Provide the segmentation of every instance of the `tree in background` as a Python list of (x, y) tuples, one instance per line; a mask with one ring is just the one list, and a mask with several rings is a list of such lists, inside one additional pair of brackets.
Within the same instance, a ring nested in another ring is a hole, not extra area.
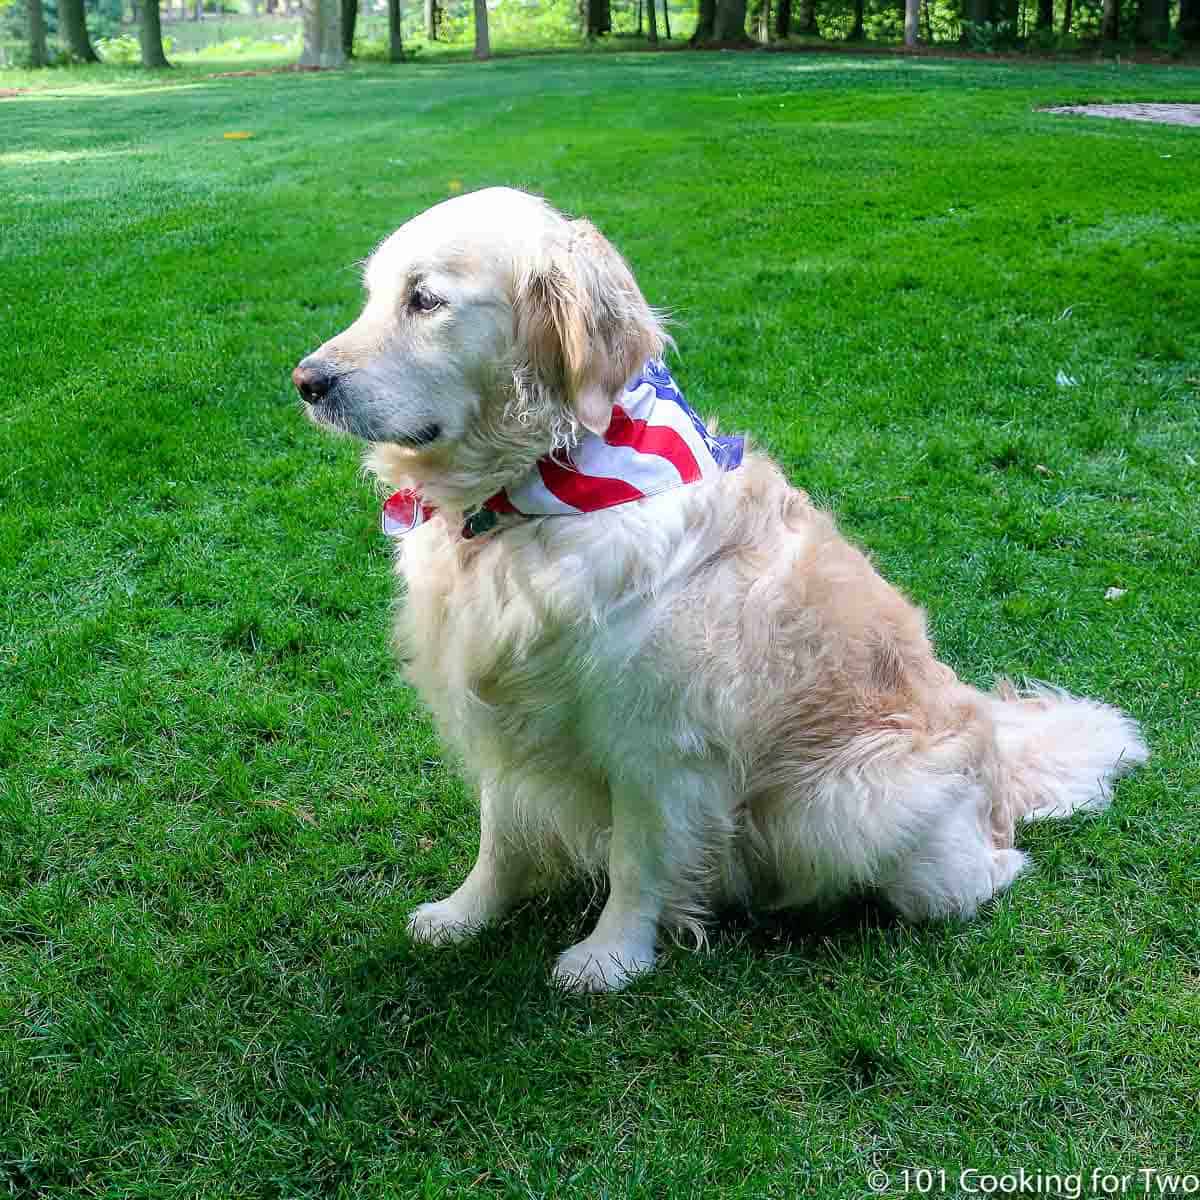
[(606, 33), (610, 33), (612, 28), (611, 9), (609, 0), (584, 0), (586, 17), (586, 38), (592, 39)]
[(1170, 36), (1170, 0), (1138, 0), (1135, 38), (1139, 43), (1150, 44), (1165, 44)]
[(72, 59), (83, 62), (98, 62), (99, 59), (90, 41), (85, 16), (83, 0), (59, 0), (59, 22), (60, 34), (65, 32), (68, 46)]
[(763, 44), (769, 43), (770, 39), (769, 17), (770, 19), (769, 6), (770, 0), (748, 0), (747, 7), (747, 14), (752, 38), (756, 41)]
[(137, 8), (139, 19), (139, 37), (142, 65), (147, 68), (156, 69), (170, 67), (163, 48), (159, 7), (158, 0), (137, 0)]
[(718, 42), (727, 43), (743, 43), (749, 40), (745, 31), (747, 0), (717, 0), (713, 32), (713, 39)]
[(436, 41), (438, 36), (439, 12), (438, 0), (425, 0), (424, 7), (424, 18), (426, 39), (430, 41)]
[(1101, 27), (1101, 36), (1103, 40), (1114, 41), (1120, 36), (1120, 5), (1119, 0), (1104, 0)]
[(488, 22), (488, 14), (486, 0), (474, 0), (475, 34), (475, 42), (474, 57), (478, 60), (487, 60), (491, 57)]
[(853, 9), (854, 18), (852, 27), (848, 36), (849, 41), (859, 41), (865, 39), (864, 16), (864, 0), (854, 0)]
[[(303, 46), (300, 61), (300, 66), (319, 67), (337, 67), (345, 64), (345, 56), (342, 38), (342, 0), (305, 0), (302, 13), (303, 33)], [(156, 4), (157, 0), (143, 0), (143, 3)]]
[[(980, 25), (993, 21), (995, 17), (992, 0), (964, 0), (964, 24)], [(962, 34), (962, 41), (967, 41), (967, 31), (964, 27)]]
[(353, 46), (359, 8), (358, 0), (341, 0), (342, 44), (344, 56), (348, 59), (353, 58)]
[(1054, 0), (1038, 0), (1036, 26), (1037, 30), (1053, 30), (1054, 20)]
[(656, 7), (656, 0), (648, 0), (646, 9), (648, 24), (647, 40), (650, 45), (657, 45), (658, 41)]
[(688, 45), (699, 45), (712, 40), (714, 35), (716, 8), (716, 0), (698, 0), (698, 8), (697, 23)]
[[(671, 36), (669, 9), (669, 5), (668, 0), (663, 0), (663, 9), (664, 35), (666, 40), (670, 42)], [(652, 5), (656, 0), (650, 0)]]
[(34, 68), (46, 67), (48, 61), (45, 15), (42, 6), (42, 0), (27, 0), (30, 55), (30, 66)]
[(904, 11), (904, 44), (908, 47), (916, 46), (918, 38), (920, 7), (920, 0), (905, 0)]
[(1200, 0), (1180, 0), (1180, 5), (1177, 26), (1177, 32), (1182, 41), (1190, 45), (1200, 44)]
[(396, 63), (403, 61), (401, 0), (388, 0), (389, 56), (389, 62)]
[(816, 0), (800, 0), (799, 9), (797, 15), (796, 30), (799, 34), (807, 36), (819, 36), (819, 30), (816, 18)]

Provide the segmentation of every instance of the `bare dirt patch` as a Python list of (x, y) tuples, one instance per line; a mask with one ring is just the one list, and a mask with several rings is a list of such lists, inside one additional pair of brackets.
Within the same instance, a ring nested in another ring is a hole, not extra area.
[(1090, 116), (1179, 125), (1200, 126), (1200, 104), (1164, 103), (1127, 103), (1123, 104), (1105, 104), (1050, 107), (1041, 111), (1058, 114)]

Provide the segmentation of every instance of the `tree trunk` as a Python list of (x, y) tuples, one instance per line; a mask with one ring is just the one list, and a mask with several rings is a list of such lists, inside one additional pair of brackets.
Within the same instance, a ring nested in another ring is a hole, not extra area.
[(715, 26), (716, 0), (698, 0), (698, 12), (697, 23), (689, 44), (694, 46), (702, 44), (712, 40)]
[(754, 5), (752, 9), (752, 23), (755, 31), (754, 35), (756, 40), (764, 45), (770, 42), (770, 0), (754, 0)]
[(1054, 0), (1038, 0), (1038, 8), (1036, 22), (1036, 30), (1052, 30), (1054, 25)]
[(403, 61), (401, 0), (388, 0), (389, 62), (398, 63)]
[(658, 41), (656, 0), (647, 0), (646, 6), (647, 28), (647, 40), (650, 45), (657, 45)]
[(1137, 9), (1136, 40), (1142, 44), (1165, 44), (1170, 36), (1170, 7), (1169, 0), (1139, 0)]
[(491, 57), (488, 22), (488, 14), (486, 0), (474, 0), (475, 30), (475, 42), (474, 57), (478, 60), (487, 60)]
[(610, 4), (609, 0), (586, 0), (586, 37), (592, 39), (611, 32), (612, 25)]
[(1101, 39), (1108, 41), (1115, 41), (1120, 35), (1120, 5), (1119, 0), (1104, 0), (1101, 27)]
[(90, 41), (86, 23), (83, 0), (59, 0), (59, 24), (60, 36), (65, 32), (67, 42), (72, 59), (83, 62), (98, 62), (99, 60)]
[(424, 7), (424, 18), (426, 39), (431, 42), (437, 40), (438, 10), (437, 0), (425, 0)]
[(48, 57), (45, 16), (42, 5), (42, 0), (27, 0), (30, 47), (30, 67), (41, 68), (47, 66)]
[[(669, 7), (668, 0), (663, 0), (663, 13), (664, 35), (666, 40), (670, 42), (671, 34), (669, 16)], [(649, 0), (653, 4), (656, 0)]]
[(865, 38), (864, 19), (864, 0), (854, 0), (854, 22), (849, 35), (849, 40), (854, 41), (860, 41)]
[(749, 40), (745, 29), (747, 0), (717, 0), (713, 34), (714, 40), (718, 42), (745, 42)]
[(341, 28), (342, 0), (305, 0), (302, 12), (303, 30), (303, 46), (299, 63), (303, 66), (328, 68), (344, 66), (345, 61)]
[(1195, 44), (1200, 43), (1200, 0), (1180, 0), (1180, 6), (1177, 25), (1177, 31), (1181, 40), (1188, 44)]
[(905, 0), (904, 31), (904, 43), (906, 47), (915, 47), (918, 40), (919, 6), (921, 0)]
[(801, 0), (798, 16), (797, 27), (797, 32), (802, 35), (811, 36), (819, 36), (819, 30), (816, 19), (816, 8), (817, 0)]
[(1064, 37), (1070, 34), (1073, 15), (1073, 0), (1064, 0), (1064, 14), (1062, 28), (1062, 34)]
[(138, 6), (139, 18), (139, 35), (142, 65), (147, 68), (162, 68), (169, 67), (163, 48), (159, 7), (159, 0), (139, 0)]
[(193, 15), (192, 20), (200, 23), (203, 19), (203, 0), (194, 0)]
[(775, 19), (775, 35), (777, 40), (786, 40), (791, 34), (791, 14), (792, 0), (777, 0)]
[(353, 48), (359, 5), (358, 0), (341, 0), (342, 44), (344, 56), (348, 59), (353, 58)]
[(643, 19), (642, 0), (637, 0), (636, 11), (636, 35), (640, 38), (643, 34)]

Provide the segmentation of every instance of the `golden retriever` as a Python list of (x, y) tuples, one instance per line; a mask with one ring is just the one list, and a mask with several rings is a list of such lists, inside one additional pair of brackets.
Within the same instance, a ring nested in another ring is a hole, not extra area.
[(706, 913), (731, 903), (775, 908), (823, 903), (871, 888), (910, 920), (970, 916), (1027, 865), (1013, 843), (1016, 821), (1106, 806), (1113, 779), (1147, 757), (1136, 723), (1116, 709), (1050, 689), (976, 691), (935, 658), (922, 616), (763, 453), (748, 451), (739, 466), (594, 511), (525, 515), (488, 502), (551, 463), (571, 472), (578, 449), (610, 437), (624, 390), (669, 341), (623, 259), (595, 228), (517, 190), (491, 189), (450, 199), (413, 218), (377, 248), (364, 271), (368, 298), (359, 319), (302, 361), (292, 376), (314, 421), (368, 441), (368, 466), (387, 489), (416, 500), (411, 533), (397, 542), (396, 565), (406, 589), (397, 635), (412, 678), (481, 794), (479, 857), (463, 884), (444, 900), (419, 906), (408, 924), (413, 938), (440, 943), (466, 938), (567, 868), (607, 875), (609, 895), (593, 932), (558, 958), (555, 978), (578, 991), (614, 990), (652, 967), (663, 930), (702, 932)]

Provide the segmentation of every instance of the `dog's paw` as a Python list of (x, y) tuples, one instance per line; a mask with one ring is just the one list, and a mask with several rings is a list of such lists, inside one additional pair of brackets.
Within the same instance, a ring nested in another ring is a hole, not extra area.
[(653, 948), (640, 947), (624, 943), (596, 943), (584, 941), (566, 951), (559, 957), (553, 972), (554, 981), (565, 990), (580, 993), (612, 992), (622, 989), (636, 977), (653, 969), (656, 960)]
[(456, 905), (451, 898), (443, 901), (423, 904), (412, 913), (407, 924), (408, 935), (417, 942), (439, 945), (449, 945), (467, 940), (479, 931), (483, 923)]

